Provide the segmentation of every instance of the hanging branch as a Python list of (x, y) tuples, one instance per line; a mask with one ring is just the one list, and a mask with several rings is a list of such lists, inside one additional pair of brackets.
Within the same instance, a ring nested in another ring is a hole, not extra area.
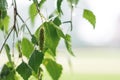
[(16, 26), (15, 28), (16, 18), (16, 13), (17, 9), (16, 11), (16, 5), (15, 0), (13, 1), (14, 5), (14, 24), (11, 30), (8, 34), (8, 35), (5, 40), (0, 50), (0, 54), (2, 52), (3, 48), (6, 43), (6, 42), (11, 34), (14, 29), (15, 31)]
[[(30, 30), (25, 22), (17, 11), (17, 9), (16, 0), (14, 0), (14, 26), (16, 26), (15, 24), (16, 24), (16, 17), (18, 16), (20, 20), (24, 23), (30, 35), (32, 36), (32, 34)], [(15, 28), (15, 31), (18, 31), (16, 29), (16, 27)], [(16, 32), (16, 33), (17, 33), (17, 32)]]
[(12, 5), (13, 3), (14, 14), (14, 18), (13, 31), (14, 31), (13, 36), (13, 45), (12, 43), (13, 49), (13, 55), (12, 55), (14, 58), (14, 51), (15, 39), (15, 31), (17, 36), (18, 34), (16, 27), (17, 15), (17, 9), (16, 0), (13, 0)]

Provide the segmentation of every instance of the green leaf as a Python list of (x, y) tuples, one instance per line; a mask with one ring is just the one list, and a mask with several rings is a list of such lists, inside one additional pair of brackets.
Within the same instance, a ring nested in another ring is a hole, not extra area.
[(30, 67), (24, 62), (23, 62), (17, 67), (16, 71), (22, 76), (24, 80), (28, 80), (28, 78), (32, 75), (32, 71)]
[(44, 62), (43, 62), (46, 68), (53, 80), (58, 80), (62, 73), (62, 66), (54, 61), (50, 59), (45, 59)]
[(55, 55), (54, 56), (56, 55), (56, 49), (58, 45), (60, 38), (60, 37), (65, 38), (64, 34), (59, 26), (58, 26), (52, 22), (46, 22), (44, 23), (37, 29), (35, 33), (35, 38), (36, 36), (37, 41), (40, 41), (39, 36), (40, 38), (39, 34), (40, 36), (40, 30), (43, 26), (44, 30), (44, 39), (45, 37), (44, 42), (44, 51), (43, 52), (47, 50), (47, 49), (51, 50), (48, 52), (50, 52)]
[(39, 41), (39, 39), (40, 27), (42, 26), (38, 27), (37, 31), (36, 29), (34, 36), (35, 35), (37, 41)]
[(62, 3), (63, 0), (57, 0), (57, 9), (60, 14), (62, 13), (63, 14), (61, 7)]
[(5, 48), (8, 59), (10, 63), (12, 63), (10, 51), (10, 49), (8, 45), (9, 44), (5, 44)]
[(59, 17), (56, 17), (53, 22), (55, 24), (58, 26), (62, 25), (61, 24), (61, 19), (60, 21)]
[(38, 45), (38, 43), (37, 39), (35, 35), (32, 35), (32, 39), (31, 40), (33, 44)]
[(44, 56), (42, 52), (40, 52), (37, 50), (35, 50), (32, 54), (29, 60), (29, 64), (32, 69), (33, 69), (36, 74), (38, 73), (38, 69), (39, 69), (41, 62), (42, 64), (43, 56)]
[(96, 19), (96, 18), (92, 11), (85, 9), (83, 15), (83, 17), (89, 21), (93, 26), (95, 29)]
[(34, 49), (34, 47), (32, 43), (26, 38), (23, 38), (21, 44), (21, 46), (22, 54), (28, 58), (29, 58), (32, 53)]
[(5, 15), (4, 19), (1, 19), (0, 22), (0, 28), (1, 30), (6, 32), (7, 33), (8, 33), (8, 29), (9, 21), (10, 20), (9, 16), (7, 16)]
[(66, 47), (67, 49), (70, 54), (74, 56), (72, 49), (71, 42), (71, 36), (67, 34), (66, 35), (65, 41)]
[(60, 27), (55, 24), (52, 22), (51, 23), (56, 30), (59, 37), (63, 37), (61, 38), (65, 39), (65, 36), (63, 32)]
[(8, 6), (7, 1), (8, 0), (0, 0), (0, 10), (4, 10), (3, 11), (7, 9)]
[(8, 33), (8, 28), (10, 20), (10, 17), (8, 16), (6, 16), (3, 21), (4, 28), (6, 33)]
[(5, 64), (2, 69), (0, 73), (0, 80), (15, 80), (15, 72), (12, 67), (9, 66)]
[(7, 11), (5, 10), (0, 10), (0, 18), (1, 20), (5, 18), (7, 15)]
[(37, 14), (37, 9), (35, 3), (34, 3), (30, 5), (29, 9), (29, 13), (32, 24), (34, 24), (35, 18), (35, 17)]
[(41, 0), (38, 4), (38, 5), (41, 9), (42, 6), (46, 1), (47, 0)]
[(0, 20), (5, 18), (5, 17), (7, 14), (7, 9), (8, 5), (6, 0), (0, 0)]
[(60, 38), (58, 34), (57, 35), (57, 31), (53, 24), (49, 23), (51, 22), (46, 22), (42, 25), (44, 25), (45, 35), (45, 48), (49, 48), (55, 56), (56, 54), (56, 49), (58, 45)]
[(49, 58), (54, 59), (55, 58), (55, 54), (49, 49), (46, 49), (45, 54), (45, 58)]

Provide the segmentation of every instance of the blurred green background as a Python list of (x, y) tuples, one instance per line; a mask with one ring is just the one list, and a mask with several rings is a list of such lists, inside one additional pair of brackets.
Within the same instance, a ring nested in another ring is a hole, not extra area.
[[(68, 52), (66, 51), (63, 49), (57, 52), (59, 53), (57, 58), (58, 63), (61, 63), (63, 66), (63, 74), (61, 76), (60, 80), (120, 80), (120, 52), (119, 48), (97, 47), (99, 48), (95, 47), (85, 47), (87, 48), (74, 49), (74, 53), (77, 55), (74, 57), (72, 57), (68, 55), (63, 55)], [(48, 74), (44, 74), (44, 80), (52, 80)]]

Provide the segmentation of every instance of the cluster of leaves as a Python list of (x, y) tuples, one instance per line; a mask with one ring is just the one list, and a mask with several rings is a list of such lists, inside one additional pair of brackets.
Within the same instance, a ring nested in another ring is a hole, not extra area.
[[(14, 6), (14, 19), (17, 20), (16, 17), (17, 16), (18, 16), (26, 27), (26, 28), (29, 32), (31, 36), (31, 40), (28, 38), (24, 37), (16, 42), (17, 46), (17, 49), (19, 53), (19, 58), (21, 58), (21, 63), (18, 65), (16, 65), (14, 60), (13, 60), (10, 52), (10, 48), (8, 44), (6, 42), (10, 35), (13, 29), (16, 32), (16, 37), (19, 38), (18, 34), (23, 27), (22, 25), (20, 28), (20, 30), (18, 26), (15, 26), (18, 24), (17, 21), (14, 21), (13, 28), (11, 31), (10, 31), (8, 31), (9, 16), (7, 14), (7, 1), (5, 0), (0, 0), (0, 29), (4, 32), (8, 33), (8, 36), (7, 37), (5, 40), (3, 45), (5, 48), (8, 59), (9, 62), (4, 65), (0, 73), (0, 80), (19, 80), (16, 75), (20, 74), (19, 75), (25, 80), (27, 80), (32, 76), (33, 76), (38, 80), (42, 80), (42, 73), (43, 71), (41, 65), (43, 64), (46, 68), (53, 80), (58, 80), (60, 76), (62, 73), (62, 65), (57, 63), (55, 59), (56, 55), (56, 50), (61, 38), (63, 38), (66, 46), (66, 48), (71, 55), (74, 56), (72, 49), (71, 40), (71, 36), (68, 34), (64, 34), (64, 33), (61, 29), (61, 25), (63, 24), (60, 16), (64, 15), (63, 14), (62, 8), (62, 4), (63, 0), (57, 0), (56, 7), (57, 13), (59, 14), (53, 14), (49, 16), (49, 19), (45, 19), (44, 14), (43, 16), (40, 10), (46, 1), (47, 0), (33, 0), (33, 2), (30, 6), (29, 10), (31, 22), (34, 24), (35, 18), (35, 17), (38, 13), (43, 21), (34, 34), (31, 34), (29, 28), (17, 11), (17, 7), (16, 0), (13, 0)], [(87, 19), (95, 28), (95, 17), (93, 13), (89, 10), (85, 9), (83, 15), (84, 18)], [(78, 4), (79, 0), (67, 0), (69, 4), (72, 9), (74, 8), (73, 4), (76, 5)], [(23, 57), (24, 57), (28, 60), (26, 62)], [(48, 57), (47, 55), (48, 54), (52, 57)], [(23, 31), (25, 31), (24, 29)]]

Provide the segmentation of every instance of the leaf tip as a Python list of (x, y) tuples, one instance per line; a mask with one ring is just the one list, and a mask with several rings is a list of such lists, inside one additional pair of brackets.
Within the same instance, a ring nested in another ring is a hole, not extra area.
[(91, 23), (94, 29), (95, 29), (96, 21), (96, 17), (93, 13), (93, 12), (87, 9), (84, 9), (83, 16), (83, 17)]

